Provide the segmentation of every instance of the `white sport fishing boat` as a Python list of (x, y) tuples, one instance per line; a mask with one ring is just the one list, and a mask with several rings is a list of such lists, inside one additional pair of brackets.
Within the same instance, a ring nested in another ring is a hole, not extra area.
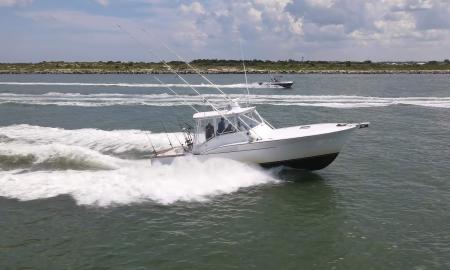
[(368, 127), (370, 123), (328, 123), (296, 126), (281, 128), (275, 128), (259, 115), (255, 107), (242, 107), (235, 101), (233, 101), (225, 108), (204, 112), (198, 112), (193, 115), (195, 125), (193, 132), (189, 129), (184, 129), (185, 143), (178, 147), (173, 147), (160, 151), (155, 151), (152, 160), (166, 165), (177, 159), (188, 157), (195, 157), (202, 160), (210, 158), (226, 158), (248, 163), (260, 164), (265, 167), (281, 166), (282, 165), (298, 169), (313, 170), (319, 170), (324, 168), (334, 161), (355, 129)]
[[(297, 169), (316, 170), (323, 169), (333, 162), (354, 130), (360, 128), (368, 127), (370, 123), (330, 123), (296, 126), (281, 128), (275, 128), (258, 114), (255, 107), (241, 107), (236, 100), (232, 100), (218, 87), (202, 74), (188, 62), (174, 52), (177, 57), (220, 92), (226, 101), (226, 106), (222, 108), (211, 102), (167, 63), (161, 60), (165, 67), (187, 85), (211, 107), (213, 111), (200, 112), (188, 102), (184, 102), (197, 112), (192, 116), (196, 126), (183, 129), (184, 137), (184, 143), (177, 147), (170, 143), (171, 148), (155, 151), (150, 160), (165, 164), (169, 164), (178, 159), (193, 157), (203, 160), (211, 158), (225, 158), (247, 163), (252, 163), (267, 167), (279, 166), (283, 165)], [(179, 96), (172, 88), (166, 87), (174, 94)], [(243, 61), (245, 79), (247, 83), (245, 65)], [(158, 82), (163, 83), (160, 79), (154, 77)], [(247, 86), (247, 96), (249, 97), (249, 91)]]

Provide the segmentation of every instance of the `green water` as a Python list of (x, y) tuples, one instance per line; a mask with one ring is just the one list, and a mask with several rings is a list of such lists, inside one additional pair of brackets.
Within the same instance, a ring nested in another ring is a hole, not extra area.
[[(259, 112), (277, 127), (309, 123), (371, 121), (371, 127), (355, 133), (334, 163), (322, 171), (308, 172), (286, 169), (268, 170), (227, 161), (181, 164), (170, 167), (151, 166), (144, 157), (151, 148), (142, 130), (152, 130), (151, 139), (157, 145), (167, 144), (156, 121), (190, 121), (192, 113), (189, 107), (165, 98), (156, 105), (149, 102), (168, 90), (160, 87), (144, 87), (0, 84), (0, 269), (450, 269), (450, 263), (450, 165), (450, 75), (291, 75), (296, 84), (292, 90), (250, 88)], [(2, 75), (0, 82), (155, 83), (143, 75), (20, 75), (10, 76)], [(227, 85), (243, 80), (239, 75), (211, 76), (218, 84)], [(241, 94), (244, 88), (225, 88), (226, 93)], [(162, 76), (165, 82), (176, 83), (175, 77)], [(190, 94), (188, 88), (178, 88), (182, 94)], [(257, 81), (265, 78), (254, 75), (249, 81)], [(201, 88), (207, 93), (214, 93), (213, 89)], [(188, 76), (195, 84), (199, 78)]]

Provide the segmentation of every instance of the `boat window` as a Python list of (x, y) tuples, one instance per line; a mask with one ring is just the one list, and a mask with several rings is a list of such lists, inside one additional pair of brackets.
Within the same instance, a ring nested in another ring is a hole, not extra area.
[(239, 131), (244, 131), (248, 130), (248, 127), (247, 126), (242, 119), (238, 117), (237, 120), (237, 127)]
[(197, 138), (197, 143), (202, 143), (211, 139), (215, 136), (215, 123), (214, 119), (206, 119), (199, 121), (198, 127)]
[(217, 122), (217, 135), (219, 135), (223, 134), (226, 127), (226, 121), (224, 117), (221, 117)]
[(219, 135), (223, 134), (227, 134), (236, 132), (236, 117), (234, 116), (229, 116), (225, 119), (226, 118), (222, 118), (218, 121), (218, 125), (217, 134)]

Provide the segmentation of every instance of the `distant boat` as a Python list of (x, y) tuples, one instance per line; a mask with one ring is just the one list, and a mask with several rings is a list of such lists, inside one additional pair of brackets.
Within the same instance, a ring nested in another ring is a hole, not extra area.
[(258, 82), (259, 85), (274, 86), (280, 86), (284, 88), (291, 88), (294, 83), (293, 81), (283, 81), (281, 75), (277, 76), (271, 76), (271, 80), (268, 82)]

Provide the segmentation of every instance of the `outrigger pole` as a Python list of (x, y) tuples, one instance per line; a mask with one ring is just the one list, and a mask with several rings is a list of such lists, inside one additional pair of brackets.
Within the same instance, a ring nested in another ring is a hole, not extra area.
[[(195, 107), (190, 104), (187, 103), (183, 97), (182, 97), (175, 91), (170, 87), (166, 85), (165, 87), (171, 91), (172, 93), (181, 98), (184, 104), (191, 107), (192, 109), (198, 113), (199, 112)], [(160, 79), (155, 76), (154, 75), (154, 79), (158, 81), (161, 85), (165, 85), (164, 84)], [(175, 136), (181, 146), (183, 146), (183, 145), (180, 140), (179, 140), (177, 135), (175, 133)], [(170, 145), (171, 145), (173, 149), (173, 147), (170, 141), (169, 137), (168, 137)], [(164, 130), (165, 128), (165, 127), (163, 123), (161, 122), (163, 124)]]
[(187, 66), (193, 70), (206, 81), (215, 88), (222, 94), (224, 95), (224, 98), (230, 101), (232, 101), (227, 95), (226, 93), (222, 91), (219, 87), (207, 78), (207, 77), (200, 73), (198, 69), (194, 67), (182, 57), (177, 53), (169, 47), (163, 42), (160, 43), (168, 50), (172, 53), (177, 56), (178, 59), (184, 62)]
[[(194, 111), (199, 112), (195, 107), (190, 104), (187, 103), (183, 97), (182, 97), (175, 91), (170, 87), (166, 85), (165, 87), (171, 91), (172, 93), (181, 98), (184, 104), (191, 107)], [(155, 80), (157, 80), (160, 84), (164, 85), (164, 82), (163, 82), (158, 78), (155, 76), (154, 75)]]
[[(215, 111), (224, 118), (237, 130), (240, 129), (222, 113), (220, 111), (216, 106), (207, 99), (194, 87), (188, 82), (180, 75), (164, 60), (158, 57), (153, 51), (149, 49), (130, 33), (123, 28), (120, 24), (115, 25), (125, 33), (131, 38), (136, 41), (137, 44), (142, 47), (143, 50), (149, 53), (160, 61), (168, 70), (174, 74), (187, 85), (196, 93), (201, 97), (204, 102), (211, 106), (214, 111)], [(200, 76), (206, 80), (217, 89), (222, 93), (227, 100), (232, 101), (224, 92), (213, 83), (204, 76), (199, 73), (198, 70), (193, 67), (183, 59), (186, 64), (197, 72)], [(260, 137), (255, 131), (249, 131), (255, 133), (256, 137)], [(164, 44), (167, 49), (169, 48)], [(174, 54), (173, 50), (170, 50), (173, 52)], [(179, 55), (175, 53), (179, 57)]]
[(214, 109), (215, 109), (214, 105), (207, 100), (203, 95), (188, 82), (182, 77), (168, 64), (164, 60), (160, 58), (143, 44), (129, 32), (127, 30), (123, 29), (121, 25), (117, 23), (117, 27), (134, 40), (138, 44), (142, 47), (143, 50), (150, 54), (161, 62), (168, 70), (174, 74), (182, 81), (192, 89), (198, 95), (202, 97), (203, 101), (207, 102)]
[[(228, 97), (226, 93), (225, 93), (215, 84), (207, 78), (207, 77), (200, 73), (198, 69), (194, 67), (185, 59), (172, 49), (163, 42), (160, 43), (170, 52), (177, 56), (177, 58), (183, 62), (189, 67), (193, 70), (206, 81), (215, 88), (222, 94), (223, 94), (225, 99), (231, 102), (233, 101)], [(247, 104), (249, 104), (249, 92), (247, 76), (245, 64), (244, 60), (242, 47), (240, 41), (240, 47), (245, 77), (247, 92)], [(273, 128), (273, 126), (266, 120), (261, 117), (269, 126)], [(149, 33), (144, 29), (142, 29), (142, 31), (149, 35)], [(229, 121), (232, 125), (235, 129), (236, 128), (233, 123)], [(252, 131), (254, 133), (259, 137), (260, 137), (256, 132)], [(216, 111), (220, 113), (217, 109)], [(227, 120), (229, 119), (225, 117)]]
[(197, 94), (201, 97), (204, 102), (211, 106), (214, 110), (218, 110), (215, 106), (215, 105), (210, 102), (194, 87), (188, 82), (180, 75), (169, 65), (168, 65), (166, 61), (158, 57), (153, 51), (149, 49), (130, 33), (121, 27), (121, 25), (117, 24), (117, 27), (125, 33), (134, 40), (141, 46), (143, 50), (149, 53), (154, 57), (158, 59), (168, 70), (174, 74), (187, 85)]
[[(224, 95), (224, 98), (229, 101), (232, 102), (232, 100), (215, 84), (207, 78), (207, 77), (200, 73), (198, 69), (194, 67), (176, 52), (168, 46), (163, 42), (160, 43), (170, 52), (177, 56), (177, 58), (186, 64), (186, 65), (192, 69), (206, 81)], [(249, 92), (247, 76), (243, 52), (240, 39), (239, 38), (239, 43), (241, 52), (242, 60), (244, 71), (246, 84), (247, 94), (247, 104), (249, 104)], [(274, 128), (269, 122), (260, 116), (263, 120), (265, 122), (271, 127)], [(144, 29), (141, 30), (148, 34), (148, 32)], [(254, 133), (259, 137), (260, 137), (256, 132), (252, 131)], [(231, 125), (236, 128), (233, 124)], [(228, 120), (226, 117), (225, 118)]]

